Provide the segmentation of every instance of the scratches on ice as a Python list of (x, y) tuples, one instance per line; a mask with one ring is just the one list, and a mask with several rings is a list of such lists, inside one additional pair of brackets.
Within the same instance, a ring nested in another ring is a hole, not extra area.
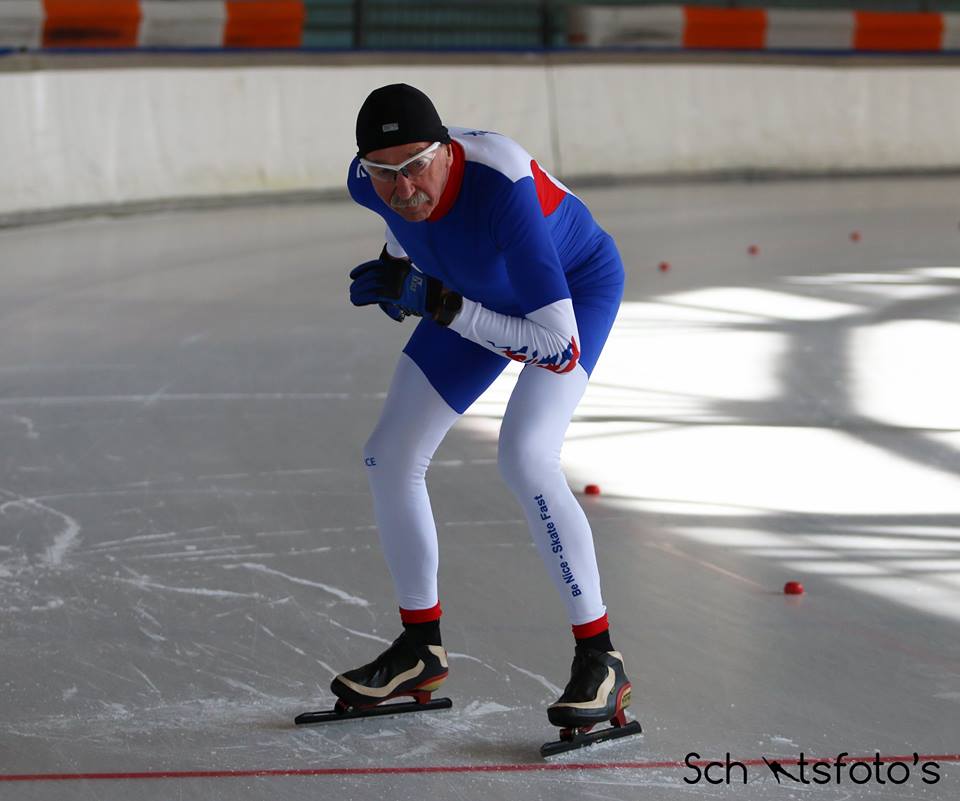
[(58, 567), (62, 566), (65, 556), (79, 541), (79, 534), (82, 528), (77, 521), (68, 515), (42, 503), (38, 499), (21, 497), (8, 491), (4, 491), (9, 495), (13, 495), (14, 499), (0, 505), (0, 515), (5, 515), (10, 508), (17, 506), (42, 512), (58, 518), (63, 522), (63, 528), (54, 537), (53, 544), (47, 547), (41, 557), (41, 561), (49, 567)]
[(275, 476), (300, 475), (314, 475), (324, 473), (338, 472), (337, 468), (327, 467), (317, 467), (315, 468), (291, 469), (283, 469), (268, 471), (262, 471), (250, 473), (208, 474), (196, 476), (197, 480), (228, 480), (258, 478), (267, 478)]
[(12, 374), (25, 373), (29, 374), (44, 373), (74, 372), (85, 373), (93, 371), (107, 371), (114, 370), (123, 371), (136, 369), (138, 365), (130, 364), (88, 363), (73, 362), (60, 364), (41, 364), (33, 363), (5, 366), (0, 367), (0, 374)]
[(360, 597), (351, 595), (340, 589), (329, 585), (289, 575), (273, 569), (258, 563), (243, 563), (239, 565), (224, 565), (222, 569), (229, 570), (241, 568), (282, 578), (293, 583), (320, 589), (333, 595), (346, 603), (366, 607), (370, 605), (368, 601)]
[(39, 435), (36, 430), (33, 420), (25, 416), (10, 414), (9, 416), (13, 421), (22, 425), (26, 428), (26, 437), (29, 439), (38, 439)]
[(245, 615), (245, 618), (250, 622), (256, 625), (269, 636), (282, 644), (301, 656), (310, 657), (307, 653), (297, 646), (281, 638), (266, 626), (254, 620), (254, 618), (249, 615)]
[(332, 400), (381, 399), (384, 393), (242, 393), (166, 394), (163, 387), (158, 392), (148, 395), (112, 395), (17, 397), (0, 398), (0, 406), (35, 406), (44, 407), (53, 406), (122, 403), (141, 405), (152, 405), (158, 402), (207, 402), (218, 403), (232, 401), (323, 401)]
[[(186, 545), (185, 550), (142, 555), (134, 558), (141, 560), (182, 560), (186, 561), (195, 560), (201, 557), (215, 556), (221, 558), (232, 556), (238, 558), (249, 558), (250, 554), (240, 554), (239, 551), (251, 551), (255, 545), (233, 545), (226, 547), (209, 549), (204, 551), (192, 550), (197, 547), (193, 545)], [(259, 554), (259, 556), (273, 556), (273, 554)]]
[(146, 408), (153, 405), (167, 394), (167, 390), (174, 384), (168, 383), (146, 398), (143, 403)]
[(46, 549), (44, 560), (49, 566), (54, 567), (61, 565), (67, 552), (76, 544), (81, 527), (75, 519), (50, 507), (40, 504), (36, 504), (37, 507), (61, 518), (65, 524), (64, 529), (54, 537), (54, 544)]
[(314, 659), (314, 661), (330, 673), (330, 675), (334, 677), (339, 675), (339, 671), (335, 670), (331, 666), (319, 659)]
[(454, 652), (447, 652), (448, 659), (463, 659), (475, 662), (492, 671), (499, 676), (500, 672), (490, 665), (475, 657), (464, 653)]
[(137, 681), (127, 676), (110, 670), (102, 666), (102, 664), (91, 662), (84, 659), (75, 658), (76, 664), (89, 668), (97, 675), (101, 674), (108, 676), (126, 683), (137, 685), (139, 686)]
[(177, 536), (176, 531), (156, 534), (140, 535), (118, 540), (105, 541), (99, 542), (89, 547), (88, 550), (96, 550), (105, 549), (113, 546), (167, 539), (172, 538)]
[(329, 622), (333, 625), (349, 633), (359, 637), (390, 645), (392, 641), (375, 635), (351, 629), (330, 618)]
[(515, 525), (525, 524), (527, 522), (521, 519), (505, 519), (501, 520), (480, 520), (458, 521), (449, 521), (443, 524), (447, 527), (475, 527), (492, 526)]
[[(84, 704), (83, 714), (45, 714), (14, 722), (0, 720), (0, 733), (35, 738), (56, 748), (59, 743), (105, 748), (128, 759), (142, 748), (143, 758), (149, 764), (168, 751), (178, 752), (170, 743), (183, 743), (187, 751), (194, 745), (208, 755), (248, 749), (263, 756), (267, 749), (279, 759), (289, 754), (292, 741), (289, 728), (277, 726), (278, 709), (295, 709), (303, 704), (304, 694), (299, 686), (295, 695), (280, 697), (266, 694), (243, 682), (234, 682), (234, 689), (244, 692), (224, 692), (220, 687), (208, 697), (191, 694), (189, 698), (158, 701), (153, 704), (124, 699), (128, 705), (90, 699), (74, 692), (69, 697)], [(323, 742), (324, 756), (338, 750), (345, 756), (356, 756), (356, 749), (339, 746), (334, 737), (322, 738), (317, 731), (303, 731), (300, 736)], [(255, 740), (238, 738), (238, 733), (256, 732)], [(212, 678), (229, 685), (233, 682), (215, 674), (209, 674)], [(175, 793), (157, 796), (164, 798), (181, 798)], [(56, 797), (82, 797), (77, 792)], [(90, 798), (103, 798), (101, 794), (84, 796)], [(153, 797), (142, 792), (140, 797)]]
[[(299, 495), (310, 495), (307, 491), (288, 490), (283, 492), (273, 489), (230, 489), (218, 486), (208, 487), (178, 489), (164, 487), (158, 483), (145, 483), (139, 488), (111, 490), (77, 493), (65, 493), (45, 498), (43, 500), (56, 500), (70, 498), (85, 498), (89, 497), (100, 498), (132, 496), (140, 496), (146, 490), (157, 499), (162, 496), (179, 497), (211, 497), (221, 500), (228, 497), (249, 498), (260, 496)], [(132, 511), (142, 511), (142, 509), (133, 509)]]
[(255, 696), (273, 701), (273, 696), (266, 694), (249, 684), (226, 676), (215, 676), (221, 681), (222, 681), (232, 688), (243, 690)]
[[(139, 603), (131, 609), (135, 615), (161, 631), (163, 627), (159, 620), (147, 611)], [(139, 631), (150, 640), (157, 642), (166, 642), (168, 639), (158, 632), (151, 631), (143, 625), (138, 625)]]
[[(193, 555), (182, 557), (176, 557), (177, 561), (196, 563), (197, 562), (211, 562), (240, 559), (259, 558), (274, 558), (278, 554), (269, 552), (248, 553), (226, 553), (218, 555), (203, 555), (197, 556)], [(164, 557), (148, 557), (151, 558), (172, 558), (168, 555)]]
[(518, 672), (533, 679), (539, 683), (552, 693), (559, 696), (563, 692), (561, 688), (555, 685), (543, 676), (526, 670), (508, 662), (509, 666)]
[[(29, 607), (10, 606), (0, 607), (0, 613), (16, 613), (29, 612), (34, 613), (51, 611), (61, 608), (65, 606), (65, 601), (61, 598), (53, 598), (40, 605), (35, 604)], [(4, 577), (4, 573), (0, 571), (0, 577)]]
[(130, 579), (113, 576), (107, 578), (113, 581), (132, 585), (143, 589), (147, 589), (207, 597), (228, 598), (246, 598), (260, 600), (264, 599), (260, 593), (241, 593), (232, 591), (203, 588), (176, 587), (160, 584), (150, 581), (145, 577)]
[(462, 710), (462, 715), (466, 717), (481, 717), (490, 714), (513, 711), (513, 708), (505, 706), (494, 701), (485, 701), (475, 700), (468, 703)]
[(146, 610), (139, 604), (133, 608), (134, 614), (145, 619), (152, 624), (161, 629), (162, 625), (156, 617)]
[[(223, 547), (197, 551), (197, 545), (201, 543), (214, 543), (221, 544), (242, 539), (240, 535), (222, 534), (210, 537), (197, 537), (180, 542), (176, 541), (181, 535), (176, 532), (167, 532), (160, 534), (140, 535), (124, 539), (101, 542), (88, 546), (83, 553), (90, 555), (108, 555), (120, 551), (134, 551), (135, 555), (127, 557), (136, 560), (214, 561), (223, 559), (252, 558), (273, 558), (275, 553), (249, 553), (256, 545), (227, 545)], [(148, 548), (172, 546), (182, 547), (183, 550), (146, 554), (139, 552)]]
[(167, 638), (161, 635), (154, 632), (151, 632), (141, 625), (139, 628), (138, 626), (140, 632), (149, 639), (155, 642), (166, 642)]
[(162, 698), (162, 694), (157, 687), (144, 672), (135, 666), (131, 665), (132, 669), (142, 677), (146, 683), (158, 696)]

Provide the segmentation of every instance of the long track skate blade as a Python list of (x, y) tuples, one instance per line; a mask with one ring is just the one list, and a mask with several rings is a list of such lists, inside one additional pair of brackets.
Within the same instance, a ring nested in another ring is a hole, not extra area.
[(304, 713), (297, 716), (294, 721), (296, 725), (309, 725), (363, 718), (382, 716), (389, 716), (409, 713), (447, 709), (452, 708), (452, 700), (448, 698), (437, 698), (424, 703), (412, 702), (406, 702), (387, 704), (361, 709), (349, 709), (345, 711), (330, 710)]
[(576, 733), (570, 740), (562, 740), (546, 743), (540, 749), (541, 756), (545, 758), (598, 743), (634, 735), (642, 733), (642, 727), (638, 721), (633, 721), (621, 727), (610, 727), (597, 731), (592, 731), (584, 734)]

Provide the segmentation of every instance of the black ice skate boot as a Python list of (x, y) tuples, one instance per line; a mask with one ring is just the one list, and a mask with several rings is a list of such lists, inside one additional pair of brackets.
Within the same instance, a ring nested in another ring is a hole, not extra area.
[(448, 675), (448, 664), (446, 652), (441, 645), (420, 644), (405, 631), (383, 653), (370, 663), (336, 676), (331, 684), (331, 689), (338, 698), (336, 708), (341, 711), (370, 708), (398, 696), (412, 696), (417, 704), (427, 704), (430, 700), (430, 695), (439, 688)]
[[(642, 728), (637, 721), (627, 722), (625, 710), (631, 699), (631, 685), (625, 674), (620, 652), (596, 650), (577, 644), (570, 679), (560, 698), (548, 708), (549, 722), (561, 728), (559, 741), (543, 744), (541, 754), (546, 757), (592, 744), (642, 733)], [(593, 726), (609, 720), (611, 726), (591, 732)]]
[(625, 673), (621, 654), (616, 651), (604, 652), (577, 645), (571, 671), (571, 677), (561, 697), (548, 708), (548, 719), (553, 725), (564, 728), (582, 728), (609, 721), (621, 726), (625, 723), (625, 709), (631, 702), (631, 685)]

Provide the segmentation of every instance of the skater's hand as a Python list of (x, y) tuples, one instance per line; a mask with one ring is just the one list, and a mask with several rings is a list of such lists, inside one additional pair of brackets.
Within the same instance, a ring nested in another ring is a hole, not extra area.
[(378, 304), (381, 309), (386, 314), (394, 320), (401, 323), (407, 316), (405, 312), (400, 307), (393, 303), (382, 302)]
[[(438, 307), (443, 288), (441, 282), (424, 274), (405, 260), (390, 258), (386, 261), (382, 255), (379, 259), (363, 263), (351, 271), (350, 299), (353, 304), (359, 306), (377, 303), (392, 319), (402, 319), (402, 315), (431, 316)], [(391, 306), (395, 308), (399, 315), (393, 313)]]
[[(374, 270), (388, 270), (392, 268), (399, 274), (404, 274), (409, 268), (409, 260), (391, 257), (384, 246), (379, 259), (370, 261), (360, 265), (350, 273), (350, 278), (354, 279), (350, 289), (351, 302), (359, 306), (377, 302), (382, 311), (397, 322), (402, 322), (407, 315), (396, 303), (384, 301), (381, 302), (367, 299), (364, 293), (364, 285), (366, 281), (358, 283), (357, 279)], [(399, 281), (398, 277), (393, 281)]]

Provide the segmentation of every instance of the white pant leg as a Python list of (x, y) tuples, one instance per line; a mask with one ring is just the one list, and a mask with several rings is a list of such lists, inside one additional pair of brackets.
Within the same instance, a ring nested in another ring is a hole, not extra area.
[(459, 417), (430, 384), (420, 368), (405, 354), (401, 354), (379, 422), (364, 448), (364, 456), (382, 548), (394, 582), (398, 603), (403, 609), (415, 610), (431, 608), (438, 603), (437, 579), (438, 561), (437, 533), (425, 482), (425, 474), (436, 449), (449, 429)]
[(582, 508), (569, 488), (561, 469), (560, 456), (563, 440), (572, 415), (586, 388), (589, 375), (579, 366), (570, 374), (558, 374), (532, 365), (523, 369), (508, 404), (500, 432), (499, 463), (501, 473), (523, 508), (531, 533), (552, 578), (566, 604), (571, 624), (580, 625), (599, 619), (605, 614), (591, 529)]

